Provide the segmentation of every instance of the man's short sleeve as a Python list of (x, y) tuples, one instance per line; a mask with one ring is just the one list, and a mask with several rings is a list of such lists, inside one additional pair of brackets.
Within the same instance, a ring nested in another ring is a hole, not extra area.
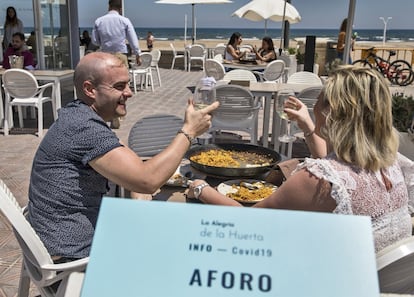
[(85, 165), (94, 159), (105, 154), (110, 151), (118, 147), (122, 146), (114, 132), (102, 121), (90, 120), (90, 122), (84, 130), (82, 130), (77, 139), (80, 145), (79, 148), (83, 147), (82, 157), (81, 162)]

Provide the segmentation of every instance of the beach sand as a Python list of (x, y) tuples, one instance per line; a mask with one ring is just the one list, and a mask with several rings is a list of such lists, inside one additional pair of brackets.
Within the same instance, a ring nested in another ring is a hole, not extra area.
[[(354, 48), (355, 50), (351, 52), (351, 59), (354, 61), (360, 59), (369, 48), (374, 47), (377, 49), (377, 54), (385, 59), (388, 59), (388, 50), (397, 50), (397, 55), (391, 58), (391, 61), (398, 59), (403, 59), (413, 65), (414, 63), (414, 42), (388, 42), (384, 44), (380, 42), (356, 41)], [(316, 59), (315, 63), (319, 65), (319, 75), (326, 75), (325, 65), (335, 59), (337, 56), (335, 46), (337, 41), (327, 38), (316, 38)], [(154, 47), (160, 49), (163, 53), (163, 55), (168, 55), (172, 57), (170, 43), (172, 43), (177, 51), (182, 52), (186, 46), (191, 45), (191, 40), (187, 40), (186, 45), (183, 40), (155, 40)], [(194, 42), (203, 45), (207, 48), (213, 49), (217, 44), (227, 44), (228, 40), (226, 39), (201, 39)], [(289, 43), (289, 48), (298, 49), (301, 53), (305, 53), (305, 46), (306, 38), (299, 38), (291, 39)], [(242, 44), (256, 45), (257, 47), (261, 47), (261, 40), (257, 39), (244, 39)], [(146, 50), (146, 45), (145, 40), (140, 40), (140, 46), (142, 50)], [(273, 39), (274, 44), (276, 49), (278, 49), (280, 44), (280, 39)], [(168, 57), (168, 61), (170, 61), (171, 57)], [(172, 62), (166, 62), (166, 65)]]

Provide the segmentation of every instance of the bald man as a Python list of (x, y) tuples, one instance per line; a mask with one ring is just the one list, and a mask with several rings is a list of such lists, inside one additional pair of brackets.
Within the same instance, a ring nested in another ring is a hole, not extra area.
[(117, 57), (107, 53), (97, 52), (86, 55), (76, 67), (74, 77), (75, 85), (79, 99), (72, 102), (60, 110), (58, 119), (51, 127), (42, 141), (34, 158), (29, 189), (28, 219), (52, 256), (68, 261), (88, 256), (102, 197), (108, 190), (108, 179), (132, 191), (143, 193), (153, 193), (166, 182), (179, 165), (190, 144), (190, 139), (207, 131), (211, 124), (211, 113), (219, 104), (213, 104), (202, 110), (195, 110), (191, 101), (188, 106), (183, 126), (168, 148), (150, 160), (144, 162), (131, 150), (123, 145), (106, 123), (116, 117), (126, 115), (126, 102), (132, 95), (129, 85), (128, 70)]

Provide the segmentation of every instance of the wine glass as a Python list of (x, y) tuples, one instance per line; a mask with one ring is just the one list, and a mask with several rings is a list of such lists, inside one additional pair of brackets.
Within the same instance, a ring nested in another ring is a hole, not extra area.
[[(202, 109), (213, 103), (216, 100), (214, 88), (215, 84), (215, 80), (208, 80), (208, 78), (203, 78), (197, 85), (194, 92), (193, 100), (194, 106), (196, 110)], [(209, 143), (212, 136), (210, 133), (205, 132), (197, 137), (199, 144), (205, 144)]]
[(193, 99), (194, 105), (196, 110), (202, 109), (213, 103), (215, 101), (215, 97), (213, 87), (215, 86), (206, 86), (201, 84), (197, 86), (196, 87)]
[(294, 96), (295, 94), (293, 90), (281, 90), (280, 92), (279, 90), (275, 103), (275, 109), (277, 113), (278, 113), (280, 118), (287, 121), (286, 129), (286, 133), (285, 134), (278, 137), (279, 141), (282, 142), (286, 143), (293, 142), (296, 138), (296, 137), (290, 134), (291, 122), (288, 118), (287, 114), (284, 111), (285, 107), (284, 105), (290, 96)]

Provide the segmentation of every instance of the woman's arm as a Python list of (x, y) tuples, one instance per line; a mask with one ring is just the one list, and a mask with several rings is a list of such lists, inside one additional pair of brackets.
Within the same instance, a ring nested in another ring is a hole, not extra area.
[[(318, 211), (332, 212), (335, 208), (337, 203), (330, 197), (331, 186), (327, 181), (317, 178), (307, 170), (303, 169), (286, 180), (271, 196), (256, 204), (252, 207), (266, 208), (285, 209), (297, 210)], [(221, 194), (211, 187), (204, 187), (198, 199), (207, 204), (234, 206), (242, 206), (238, 202)], [(197, 180), (191, 184), (188, 197), (194, 197), (194, 188), (205, 181)]]
[(270, 196), (264, 200), (254, 205), (253, 207), (267, 208), (284, 209), (296, 210), (315, 211), (332, 212), (336, 207), (336, 201), (330, 196), (331, 186), (327, 181), (318, 178), (305, 169), (303, 169), (290, 177)]
[(231, 44), (227, 45), (226, 50), (233, 58), (237, 60), (244, 56), (247, 53), (245, 52), (241, 52), (237, 50), (231, 45), (229, 45)]
[(276, 55), (274, 51), (272, 51), (264, 55), (262, 55), (260, 50), (258, 51), (256, 51), (256, 57), (260, 60), (264, 62), (267, 62), (272, 61), (276, 59)]
[(315, 158), (321, 158), (327, 156), (327, 148), (326, 141), (315, 133), (315, 125), (312, 119), (309, 114), (307, 106), (303, 104), (300, 100), (294, 97), (290, 97), (285, 106), (285, 112), (287, 113), (290, 120), (295, 120), (300, 128), (304, 133), (305, 140), (310, 151), (312, 156)]
[(345, 41), (346, 33), (344, 32), (340, 32), (338, 36), (337, 49), (338, 52), (343, 52), (345, 47)]

